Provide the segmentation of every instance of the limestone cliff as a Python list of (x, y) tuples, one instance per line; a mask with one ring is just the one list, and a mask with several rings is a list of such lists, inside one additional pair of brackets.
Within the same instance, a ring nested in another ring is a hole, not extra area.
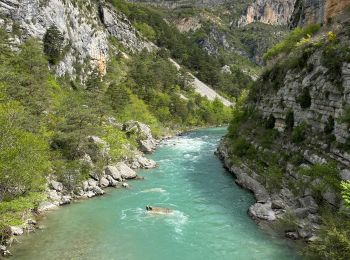
[(146, 0), (126, 0), (129, 2), (140, 3), (144, 3), (148, 5), (154, 5), (152, 6), (171, 8), (175, 8), (183, 6), (191, 6), (206, 7), (210, 7), (219, 5), (230, 2), (229, 0), (152, 0), (154, 1)]
[(350, 0), (297, 0), (295, 3), (294, 11), (289, 24), (291, 28), (297, 27), (298, 26), (302, 26), (313, 23), (319, 23), (321, 24), (329, 22), (330, 20), (343, 12), (350, 4)]
[(251, 23), (256, 22), (260, 22), (268, 24), (277, 25), (286, 25), (292, 13), (295, 0), (256, 0), (250, 5), (249, 5), (245, 12), (238, 21), (237, 24), (239, 26), (244, 26)]
[[(146, 48), (151, 49), (152, 45), (142, 39), (125, 16), (103, 1), (79, 1), (49, 0), (45, 1), (35, 0), (0, 0), (0, 25), (5, 27), (8, 32), (13, 34), (13, 41), (14, 45), (19, 44), (29, 37), (34, 37), (42, 39), (46, 31), (51, 25), (55, 25), (63, 35), (65, 40), (65, 45), (69, 48), (64, 58), (57, 66), (56, 70), (59, 77), (65, 74), (74, 75), (76, 72), (76, 67), (84, 65), (86, 72), (94, 68), (98, 69), (101, 74), (105, 74), (106, 64), (110, 54), (110, 49), (109, 38), (114, 38), (122, 44), (129, 52), (134, 52)], [(90, 68), (85, 66), (87, 60)]]
[(236, 175), (238, 184), (250, 190), (255, 194), (257, 201), (249, 210), (249, 214), (256, 220), (283, 221), (292, 216), (293, 226), (288, 225), (283, 228), (286, 236), (293, 239), (303, 239), (314, 242), (321, 223), (322, 207), (331, 207), (336, 213), (342, 206), (339, 184), (342, 181), (350, 181), (350, 42), (349, 21), (344, 14), (345, 19), (322, 28), (316, 36), (303, 40), (296, 45), (290, 53), (281, 53), (274, 64), (270, 64), (251, 90), (246, 104), (231, 123), (229, 136), (224, 139), (218, 152), (228, 169)]

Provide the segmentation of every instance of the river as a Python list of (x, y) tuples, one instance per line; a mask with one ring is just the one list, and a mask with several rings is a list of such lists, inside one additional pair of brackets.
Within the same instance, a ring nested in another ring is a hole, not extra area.
[[(157, 161), (159, 168), (139, 171), (139, 175), (144, 176), (146, 180), (137, 180), (129, 182), (131, 189), (109, 189), (105, 196), (75, 203), (48, 214), (41, 223), (45, 228), (27, 236), (20, 237), (18, 244), (13, 247), (14, 259), (51, 259), (116, 259), (170, 260), (174, 259), (188, 260), (234, 259), (241, 260), (251, 259), (262, 260), (284, 260), (299, 259), (294, 249), (285, 241), (264, 233), (247, 215), (247, 209), (255, 201), (252, 195), (234, 184), (234, 179), (222, 166), (221, 162), (215, 157), (214, 152), (220, 139), (227, 131), (223, 128), (201, 130), (165, 141), (150, 158)], [(168, 216), (156, 216), (146, 213), (144, 209), (146, 205), (168, 207), (174, 210), (173, 214)]]

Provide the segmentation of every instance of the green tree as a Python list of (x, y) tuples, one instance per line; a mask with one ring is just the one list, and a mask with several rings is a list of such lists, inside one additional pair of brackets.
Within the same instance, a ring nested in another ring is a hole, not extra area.
[(45, 181), (44, 176), (49, 169), (48, 147), (47, 142), (42, 136), (31, 133), (20, 127), (24, 116), (25, 118), (24, 108), (20, 106), (18, 102), (11, 102), (0, 105), (0, 192), (0, 201), (6, 199), (12, 199), (19, 195), (22, 195), (31, 190), (38, 190)]
[(47, 30), (43, 38), (44, 49), (44, 53), (47, 55), (48, 59), (49, 62), (53, 65), (57, 64), (61, 58), (61, 56), (63, 48), (63, 44), (64, 38), (62, 34), (55, 25), (51, 25)]

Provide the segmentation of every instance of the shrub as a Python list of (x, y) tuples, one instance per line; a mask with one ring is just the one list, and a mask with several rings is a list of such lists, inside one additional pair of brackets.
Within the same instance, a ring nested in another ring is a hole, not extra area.
[(292, 131), (294, 126), (294, 112), (291, 110), (289, 110), (286, 115), (285, 122), (286, 126), (286, 130), (288, 131)]
[(340, 122), (343, 123), (350, 125), (350, 106), (347, 106), (344, 110), (344, 112), (340, 119)]
[(324, 128), (324, 133), (328, 135), (332, 133), (334, 129), (335, 121), (334, 123), (334, 118), (331, 116), (329, 116), (326, 124)]
[(318, 239), (308, 245), (304, 250), (304, 255), (309, 259), (330, 259), (345, 260), (350, 259), (350, 223), (349, 219), (345, 216), (336, 212), (333, 213), (329, 213), (328, 212), (329, 216), (323, 217), (322, 221), (323, 225), (317, 235)]
[(308, 88), (304, 88), (301, 94), (297, 99), (297, 101), (303, 109), (310, 108), (311, 104), (311, 98), (310, 93)]
[(312, 24), (308, 26), (302, 29), (303, 28), (297, 28), (292, 31), (283, 41), (274, 46), (270, 49), (264, 54), (263, 58), (265, 62), (271, 59), (276, 57), (280, 54), (282, 53), (286, 53), (287, 54), (291, 52), (304, 37), (308, 37), (308, 35), (312, 36), (318, 32), (320, 28), (320, 24)]
[(265, 124), (265, 128), (268, 129), (273, 129), (275, 126), (275, 122), (276, 120), (274, 116), (272, 115), (274, 114), (270, 114), (270, 115), (266, 121)]
[(308, 128), (307, 124), (303, 123), (293, 129), (292, 136), (292, 142), (296, 143), (300, 143), (304, 141), (306, 137), (307, 128)]
[(346, 45), (343, 44), (336, 41), (332, 41), (324, 48), (321, 61), (323, 66), (324, 66), (328, 68), (328, 76), (331, 81), (338, 86), (342, 86), (342, 67), (344, 62), (350, 62), (350, 48)]
[(329, 186), (338, 191), (340, 190), (340, 181), (339, 172), (335, 164), (315, 164), (308, 168), (304, 168), (300, 169), (299, 173), (303, 175), (309, 176), (312, 179), (322, 178), (322, 183), (318, 184), (318, 186), (314, 188), (321, 192), (328, 186)]
[(134, 24), (137, 30), (139, 30), (143, 36), (144, 36), (148, 39), (152, 41), (154, 41), (156, 38), (156, 33), (153, 29), (152, 27), (145, 23), (137, 22), (134, 23)]
[(283, 180), (283, 172), (281, 168), (276, 166), (270, 166), (265, 174), (265, 180), (268, 188), (270, 192), (278, 190), (281, 188)]
[(239, 138), (233, 140), (233, 148), (234, 154), (238, 156), (238, 157), (242, 157), (247, 156), (247, 155), (252, 153), (252, 150), (253, 148), (249, 142), (243, 137), (239, 137)]
[(281, 232), (292, 232), (297, 230), (298, 226), (296, 217), (291, 210), (287, 210), (282, 216), (282, 217), (277, 219), (276, 225), (277, 229)]

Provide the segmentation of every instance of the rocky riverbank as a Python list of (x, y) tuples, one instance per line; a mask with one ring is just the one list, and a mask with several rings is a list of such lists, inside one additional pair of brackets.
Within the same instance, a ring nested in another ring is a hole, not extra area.
[[(320, 227), (321, 219), (319, 210), (320, 206), (312, 195), (310, 189), (306, 189), (298, 194), (292, 191), (289, 185), (285, 181), (282, 185), (282, 187), (279, 191), (271, 192), (259, 180), (259, 174), (246, 164), (234, 160), (234, 156), (230, 151), (228, 140), (224, 138), (221, 142), (216, 152), (217, 156), (223, 161), (224, 167), (228, 169), (236, 178), (235, 182), (240, 186), (252, 192), (257, 202), (248, 208), (248, 214), (261, 226), (267, 226), (272, 228), (279, 232), (281, 232), (288, 238), (295, 240), (313, 241), (317, 238), (316, 234)], [(329, 195), (328, 201), (332, 202), (332, 194), (327, 194)], [(287, 176), (292, 173), (286, 173)], [(296, 182), (298, 179), (292, 179)]]
[[(106, 193), (105, 189), (109, 187), (118, 188), (129, 188), (128, 181), (132, 179), (138, 179), (136, 169), (149, 169), (157, 167), (156, 162), (145, 157), (145, 153), (152, 153), (156, 148), (160, 141), (155, 139), (152, 135), (150, 128), (145, 124), (135, 121), (129, 121), (124, 124), (116, 126), (128, 133), (138, 136), (137, 140), (138, 146), (138, 150), (130, 148), (130, 155), (122, 161), (104, 166), (101, 174), (96, 171), (91, 170), (89, 174), (89, 178), (71, 187), (57, 180), (57, 176), (52, 175), (47, 178), (47, 185), (43, 201), (35, 208), (30, 212), (23, 212), (24, 220), (22, 225), (8, 227), (8, 239), (0, 247), (0, 255), (5, 256), (11, 256), (10, 248), (12, 243), (16, 242), (16, 237), (36, 230), (41, 228), (37, 220), (39, 217), (49, 211), (57, 209), (61, 206), (66, 205), (78, 200), (87, 199), (97, 196), (101, 196)], [(109, 157), (109, 144), (97, 136), (89, 136), (88, 138), (91, 143), (96, 149), (90, 154), (85, 154), (81, 159), (92, 169), (96, 168), (91, 158), (96, 153), (104, 153), (106, 157)]]

